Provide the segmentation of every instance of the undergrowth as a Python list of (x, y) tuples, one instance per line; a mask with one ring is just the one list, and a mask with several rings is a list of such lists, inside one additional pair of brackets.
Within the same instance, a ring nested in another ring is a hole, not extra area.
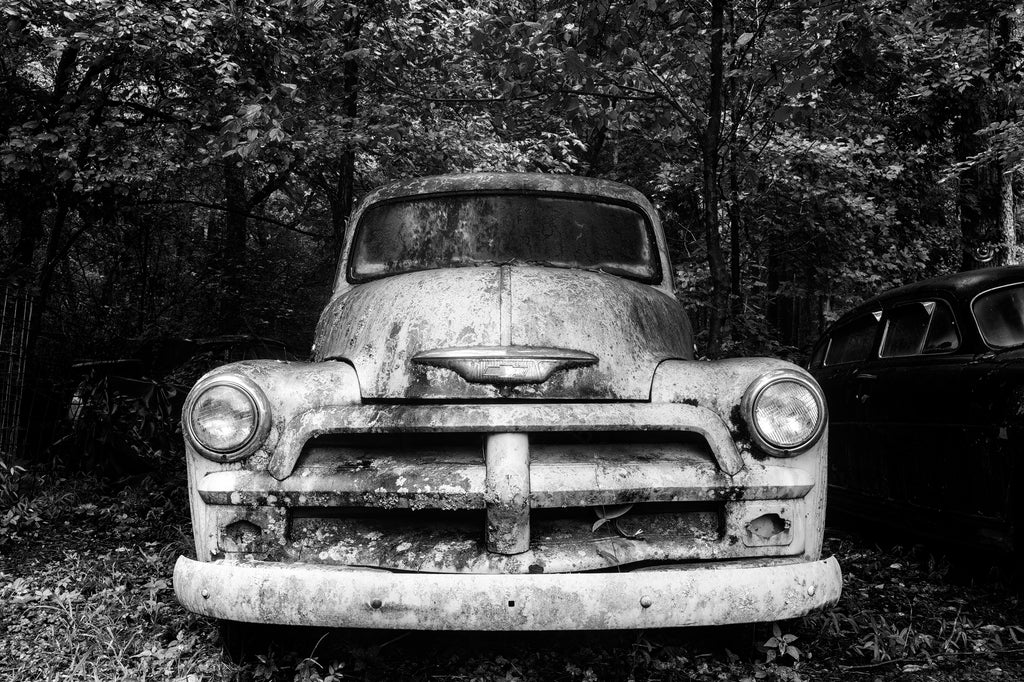
[(215, 622), (185, 612), (174, 598), (171, 579), (175, 558), (192, 550), (183, 467), (169, 464), (168, 472), (117, 482), (79, 475), (63, 476), (58, 472), (4, 472), (3, 501), (26, 500), (29, 511), (0, 545), (0, 680), (217, 680), (335, 682), (342, 680), (548, 680), (589, 682), (599, 680), (979, 680), (1024, 678), (1024, 635), (1017, 592), (993, 578), (952, 581), (948, 564), (919, 550), (880, 548), (852, 537), (828, 538), (825, 552), (837, 554), (844, 570), (844, 595), (836, 608), (792, 621), (747, 628), (581, 633), (423, 633), (340, 631), (308, 636), (294, 631), (243, 666), (223, 658)]
[(8, 465), (0, 463), (0, 547), (6, 544), (21, 531), (27, 530), (37, 526), (40, 520), (32, 499), (27, 491), (31, 478), (23, 467), (15, 465)]

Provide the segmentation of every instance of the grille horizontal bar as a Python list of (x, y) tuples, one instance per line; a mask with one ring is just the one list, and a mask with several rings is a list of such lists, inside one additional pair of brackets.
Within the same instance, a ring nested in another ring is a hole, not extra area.
[[(641, 459), (615, 458), (604, 448), (550, 448), (531, 448), (530, 483), (530, 506), (536, 508), (653, 502), (778, 499), (793, 499), (805, 496), (814, 483), (807, 472), (794, 468), (753, 463), (734, 476), (725, 475), (697, 446), (681, 446), (674, 452), (655, 451)], [(236, 470), (209, 473), (197, 483), (202, 500), (211, 504), (291, 506), (360, 506), (390, 508), (484, 509), (485, 465), (479, 453), (457, 452), (409, 457), (392, 456), (318, 464), (328, 461), (323, 450), (320, 457), (295, 470), (294, 474), (281, 482), (267, 472)]]
[(697, 433), (706, 440), (720, 470), (727, 474), (737, 474), (745, 466), (727, 426), (715, 412), (702, 407), (676, 403), (518, 404), (398, 405), (352, 405), (321, 407), (304, 412), (290, 419), (273, 449), (269, 470), (276, 479), (283, 480), (292, 473), (307, 442), (319, 436), (330, 434), (390, 433), (533, 433), (563, 431), (669, 431)]

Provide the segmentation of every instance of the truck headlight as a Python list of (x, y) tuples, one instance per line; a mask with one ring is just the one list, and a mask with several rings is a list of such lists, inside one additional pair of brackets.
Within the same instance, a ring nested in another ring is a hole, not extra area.
[(805, 451), (819, 439), (827, 422), (827, 408), (822, 392), (814, 380), (790, 370), (775, 370), (762, 375), (749, 386), (742, 400), (742, 409), (754, 442), (759, 448), (770, 454), (778, 456), (793, 456)]
[(234, 375), (220, 375), (195, 387), (187, 399), (183, 413), (183, 424), (186, 437), (199, 453), (210, 459), (221, 462), (233, 461), (246, 457), (257, 450), (265, 439), (270, 427), (270, 410), (265, 395), (255, 384), (245, 378)]

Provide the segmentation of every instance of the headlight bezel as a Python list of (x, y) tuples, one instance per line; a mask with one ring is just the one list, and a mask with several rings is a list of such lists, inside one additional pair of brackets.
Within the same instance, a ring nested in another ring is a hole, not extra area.
[[(770, 455), (781, 457), (792, 457), (804, 453), (818, 442), (826, 429), (828, 421), (827, 405), (822, 390), (815, 380), (809, 376), (788, 369), (777, 369), (762, 374), (749, 385), (742, 398), (741, 407), (751, 438), (757, 448)], [(786, 447), (771, 442), (759, 430), (754, 412), (758, 400), (767, 388), (781, 382), (793, 382), (808, 390), (815, 402), (819, 411), (818, 421), (808, 437), (799, 445)]]
[[(271, 415), (270, 406), (265, 394), (252, 380), (238, 374), (221, 374), (202, 381), (193, 388), (186, 400), (182, 413), (182, 425), (184, 435), (190, 446), (207, 459), (223, 463), (238, 461), (255, 453), (263, 444), (269, 434), (271, 423)], [(255, 414), (255, 426), (249, 436), (238, 446), (228, 449), (213, 448), (202, 442), (193, 430), (193, 412), (200, 398), (209, 391), (218, 387), (227, 387), (240, 391), (252, 404)]]

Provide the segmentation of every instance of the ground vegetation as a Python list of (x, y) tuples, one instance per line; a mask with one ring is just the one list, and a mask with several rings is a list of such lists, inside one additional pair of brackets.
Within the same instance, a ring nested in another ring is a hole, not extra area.
[(349, 680), (559, 680), (564, 682), (606, 680), (909, 680), (932, 681), (1021, 679), (1024, 674), (1024, 630), (1019, 592), (994, 565), (971, 564), (971, 570), (925, 548), (877, 544), (872, 537), (829, 531), (825, 551), (843, 557), (843, 596), (836, 608), (801, 619), (752, 627), (585, 633), (435, 633), (310, 630), (274, 633), (249, 662), (235, 663), (223, 656), (216, 622), (184, 611), (174, 598), (170, 577), (176, 557), (193, 551), (182, 466), (166, 477), (143, 476), (120, 482), (34, 470), (25, 485), (33, 520), (0, 540), (0, 680), (171, 680), (182, 682), (217, 679), (313, 682)]

